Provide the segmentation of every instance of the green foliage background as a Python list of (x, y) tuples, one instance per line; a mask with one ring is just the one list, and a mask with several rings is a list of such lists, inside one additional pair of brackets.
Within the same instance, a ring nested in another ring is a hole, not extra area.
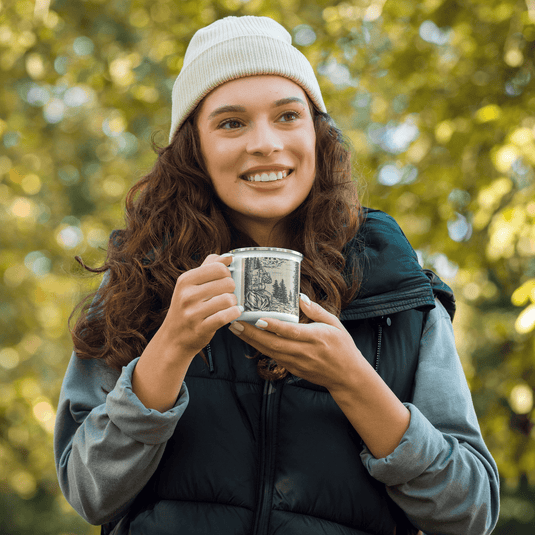
[(89, 266), (101, 263), (110, 230), (121, 227), (125, 191), (152, 166), (151, 134), (158, 130), (157, 143), (167, 143), (172, 83), (181, 68), (185, 47), (196, 30), (225, 15), (268, 15), (285, 25), (317, 71), (328, 109), (353, 144), (364, 204), (385, 210), (397, 219), (426, 266), (435, 269), (455, 290), (460, 309), (454, 323), (460, 353), (486, 441), (499, 466), (502, 479), (502, 513), (496, 533), (532, 534), (535, 516), (535, 455), (533, 421), (535, 294), (535, 96), (533, 92), (535, 25), (534, 0), (357, 0), (342, 2), (287, 0), (0, 0), (0, 532), (15, 535), (100, 533), (78, 517), (62, 497), (57, 484), (52, 449), (54, 413), (71, 346), (66, 320), (81, 295), (99, 283), (99, 278), (84, 276), (72, 257), (79, 254)]

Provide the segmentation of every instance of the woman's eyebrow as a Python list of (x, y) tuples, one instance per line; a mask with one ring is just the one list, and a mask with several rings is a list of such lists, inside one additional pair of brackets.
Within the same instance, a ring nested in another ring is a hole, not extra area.
[(245, 112), (246, 110), (243, 106), (235, 105), (225, 105), (215, 109), (208, 117), (208, 119), (211, 119), (221, 114), (229, 112)]
[[(215, 109), (208, 117), (209, 120), (221, 114), (225, 113), (242, 112), (246, 112), (246, 108), (242, 106), (238, 105), (225, 105)], [(278, 107), (286, 105), (293, 102), (297, 102), (305, 106), (306, 104), (301, 98), (297, 97), (288, 97), (274, 101), (274, 107)]]
[(301, 103), (304, 107), (306, 104), (301, 98), (297, 97), (288, 97), (276, 101), (274, 102), (274, 106), (276, 107), (283, 106), (290, 103), (295, 102)]

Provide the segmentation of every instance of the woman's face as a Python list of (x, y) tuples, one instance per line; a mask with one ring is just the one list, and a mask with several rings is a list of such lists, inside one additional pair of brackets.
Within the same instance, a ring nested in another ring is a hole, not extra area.
[(311, 190), (315, 176), (315, 133), (313, 120), (305, 92), (301, 87), (288, 79), (279, 76), (261, 75), (232, 80), (218, 87), (204, 99), (197, 120), (202, 153), (216, 193), (229, 209), (232, 219), (246, 231), (253, 230), (258, 234), (261, 228), (271, 230), (276, 223), (300, 206)]

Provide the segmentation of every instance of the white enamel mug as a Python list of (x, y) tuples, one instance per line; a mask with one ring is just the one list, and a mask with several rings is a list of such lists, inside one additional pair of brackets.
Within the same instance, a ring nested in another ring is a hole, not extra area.
[(300, 252), (287, 249), (268, 247), (249, 247), (236, 249), (220, 256), (234, 256), (229, 268), (236, 287), (234, 292), (240, 305), (244, 307), (244, 311), (237, 320), (255, 324), (261, 317), (274, 318), (295, 323), (299, 322), (300, 269), (303, 256)]

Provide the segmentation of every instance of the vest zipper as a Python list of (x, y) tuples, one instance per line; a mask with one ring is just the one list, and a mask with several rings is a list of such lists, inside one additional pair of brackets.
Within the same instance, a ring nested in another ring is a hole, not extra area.
[(214, 371), (214, 367), (213, 363), (211, 347), (211, 343), (207, 343), (209, 344), (206, 346), (208, 357), (209, 365), (209, 369), (210, 373), (213, 373)]
[(383, 326), (391, 326), (391, 321), (390, 317), (381, 316), (381, 318), (377, 320), (377, 326), (378, 330), (377, 337), (377, 343), (375, 359), (375, 371), (378, 372), (379, 366), (380, 357), (382, 345), (383, 330)]
[(382, 342), (382, 332), (383, 328), (381, 324), (379, 324), (378, 327), (377, 345), (375, 359), (375, 371), (378, 372), (380, 355)]
[(274, 439), (274, 395), (276, 391), (272, 381), (266, 380), (264, 386), (260, 434), (261, 446), (260, 469), (260, 482), (259, 495), (257, 505), (257, 514), (253, 531), (254, 535), (265, 535), (268, 531), (271, 508), (271, 489), (272, 485), (274, 457), (272, 443)]

